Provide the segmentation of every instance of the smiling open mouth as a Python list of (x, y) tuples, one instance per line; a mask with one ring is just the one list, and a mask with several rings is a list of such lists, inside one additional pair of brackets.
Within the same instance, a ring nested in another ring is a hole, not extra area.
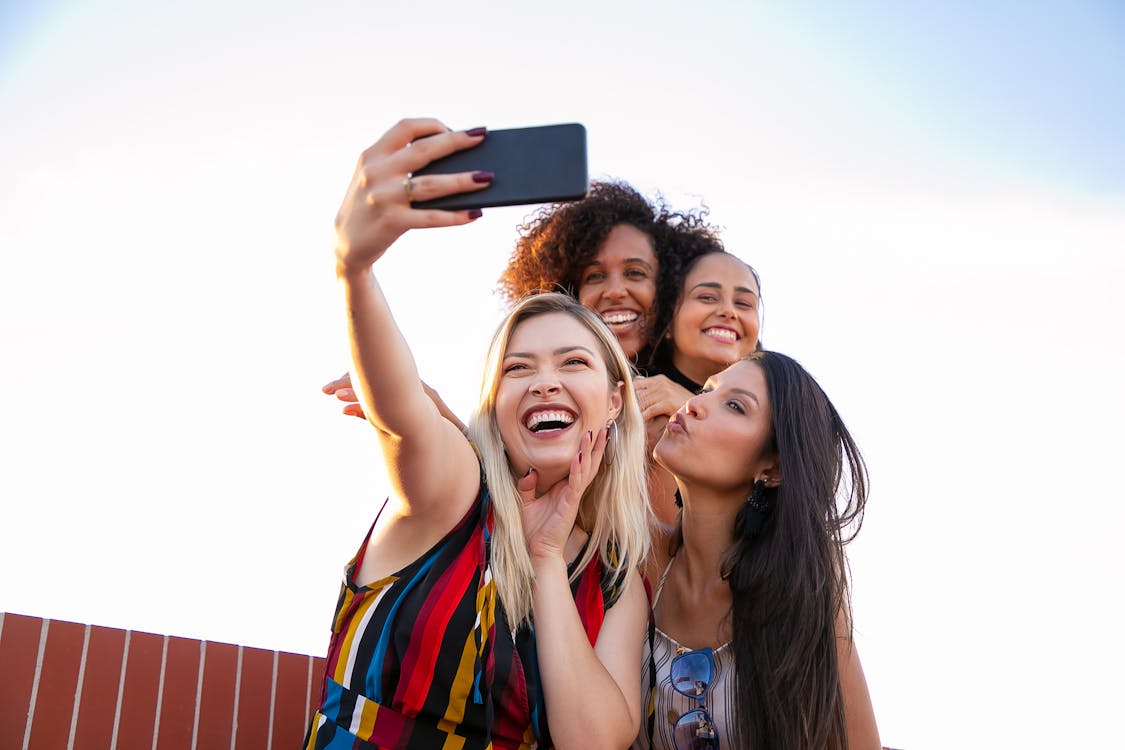
[(719, 328), (710, 328), (703, 331), (704, 334), (717, 340), (727, 343), (733, 343), (737, 340), (737, 336), (735, 332), (729, 329)]
[(635, 322), (639, 319), (639, 314), (635, 312), (622, 311), (607, 313), (602, 315), (603, 321), (610, 327), (627, 325)]
[(525, 420), (525, 427), (536, 434), (554, 430), (561, 430), (570, 426), (575, 420), (574, 414), (560, 410), (546, 410), (533, 413)]

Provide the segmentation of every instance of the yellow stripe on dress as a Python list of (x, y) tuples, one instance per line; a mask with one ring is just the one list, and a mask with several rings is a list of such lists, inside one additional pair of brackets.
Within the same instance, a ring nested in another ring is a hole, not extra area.
[[(492, 619), (495, 597), (495, 587), (492, 582), (490, 574), (486, 570), (485, 579), (477, 591), (475, 604), (477, 614), (476, 623), (466, 639), (451, 688), (447, 708), (437, 725), (443, 730), (452, 734), (464, 719), (468, 701), (473, 700), (473, 686), (476, 676), (477, 661), (484, 649)], [(484, 691), (487, 686), (480, 686)]]
[(358, 706), (361, 710), (353, 714), (351, 732), (358, 737), (366, 741), (372, 736), (380, 704), (369, 700), (363, 700), (360, 707)]
[(356, 661), (357, 655), (354, 645), (357, 635), (361, 637), (365, 631), (368, 623), (375, 613), (379, 602), (387, 593), (397, 578), (389, 577), (377, 582), (383, 586), (377, 589), (373, 588), (361, 595), (365, 597), (358, 607), (352, 618), (342, 641), (334, 673), (332, 678), (342, 685), (350, 685)]

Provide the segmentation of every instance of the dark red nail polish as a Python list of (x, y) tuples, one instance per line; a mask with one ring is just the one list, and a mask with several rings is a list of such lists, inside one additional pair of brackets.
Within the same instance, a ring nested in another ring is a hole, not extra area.
[(482, 126), (483, 127), (476, 127), (469, 129), (465, 131), (467, 135), (474, 137), (483, 136), (487, 134), (487, 128)]
[(468, 217), (473, 220), (480, 218), (483, 214), (482, 209), (472, 209), (468, 211)]
[(476, 183), (491, 183), (494, 178), (494, 173), (490, 171), (478, 171), (472, 174), (472, 181)]

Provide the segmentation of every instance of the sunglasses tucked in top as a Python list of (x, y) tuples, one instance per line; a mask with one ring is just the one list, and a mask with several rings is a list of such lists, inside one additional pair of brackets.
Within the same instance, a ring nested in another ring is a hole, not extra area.
[[(693, 653), (651, 624), (642, 667), (642, 706), (646, 712), (642, 717), (641, 732), (630, 750), (679, 750), (684, 747), (735, 749), (732, 720), (738, 710), (733, 704), (733, 652), (728, 643), (710, 651), (713, 668), (705, 697), (706, 718), (692, 712), (701, 708), (696, 695), (697, 686), (692, 682), (673, 683), (672, 664), (679, 656)], [(676, 744), (678, 733), (687, 731), (688, 721), (709, 718), (715, 735), (714, 742), (708, 737), (691, 737), (704, 743), (692, 745)], [(654, 591), (653, 606), (658, 604), (667, 572), (667, 568)], [(697, 656), (676, 664), (678, 673), (686, 667), (695, 668)], [(647, 713), (654, 703), (655, 715)], [(675, 728), (684, 719), (683, 729)]]

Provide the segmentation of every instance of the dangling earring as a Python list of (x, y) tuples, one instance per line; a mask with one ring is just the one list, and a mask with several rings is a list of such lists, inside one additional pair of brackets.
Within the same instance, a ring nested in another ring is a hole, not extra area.
[(616, 444), (618, 436), (617, 431), (617, 424), (615, 420), (611, 420), (607, 427), (607, 436), (602, 461), (605, 466), (612, 466), (616, 456)]
[(742, 531), (745, 536), (753, 537), (759, 533), (773, 506), (772, 502), (765, 498), (766, 480), (758, 479), (754, 484), (751, 492), (747, 499), (742, 522)]

